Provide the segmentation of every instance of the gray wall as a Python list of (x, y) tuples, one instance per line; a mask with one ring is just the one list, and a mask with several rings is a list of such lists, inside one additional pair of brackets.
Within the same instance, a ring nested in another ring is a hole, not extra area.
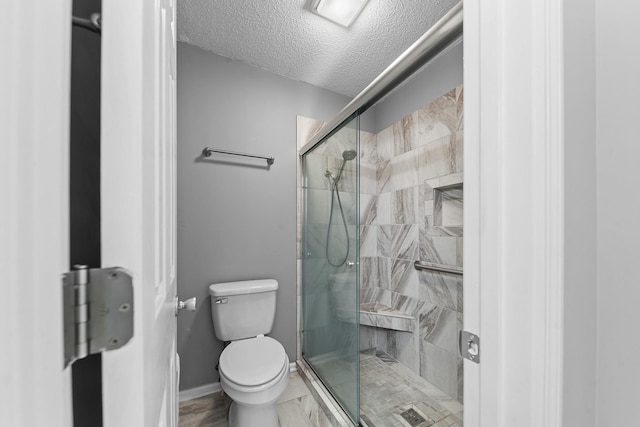
[(406, 116), (423, 107), (440, 96), (463, 83), (463, 44), (459, 43), (443, 53), (413, 76), (403, 85), (397, 88), (377, 104), (374, 111), (375, 117), (375, 133), (379, 132)]
[(640, 379), (636, 355), (640, 352), (640, 342), (630, 338), (637, 324), (637, 303), (640, 299), (640, 289), (635, 266), (640, 249), (640, 199), (637, 188), (640, 181), (638, 132), (633, 126), (640, 114), (640, 82), (640, 57), (628, 53), (636, 51), (640, 30), (635, 26), (634, 17), (640, 15), (640, 5), (620, 0), (593, 0), (587, 1), (565, 0), (565, 214), (565, 322), (563, 416), (566, 427), (602, 427), (638, 424), (633, 409), (638, 397), (637, 385)]
[(565, 0), (565, 8), (568, 12), (564, 17), (565, 33), (565, 188), (565, 306), (563, 419), (565, 427), (594, 427), (596, 422), (596, 365), (597, 285), (597, 240), (596, 159), (595, 104), (595, 19), (594, 0)]
[(640, 372), (637, 356), (640, 352), (640, 342), (632, 337), (638, 325), (638, 303), (640, 299), (640, 282), (637, 268), (640, 251), (640, 199), (638, 188), (640, 181), (640, 148), (637, 125), (640, 114), (640, 57), (637, 52), (640, 35), (637, 19), (640, 14), (640, 3), (620, 0), (595, 0), (596, 114), (597, 202), (598, 281), (597, 302), (598, 306), (597, 347), (597, 401), (596, 414), (598, 426), (639, 425), (633, 409), (638, 404)]
[[(296, 114), (328, 121), (348, 102), (349, 98), (303, 83), (293, 81), (179, 42), (178, 47), (178, 171), (178, 292), (181, 299), (197, 296), (198, 302), (197, 313), (182, 312), (178, 318), (178, 349), (181, 359), (181, 390), (219, 381), (215, 367), (223, 345), (215, 338), (211, 318), (208, 285), (214, 282), (267, 278), (274, 278), (279, 281), (278, 308), (272, 336), (283, 344), (291, 361), (295, 360), (296, 344)], [(267, 170), (263, 161), (216, 155), (204, 161), (198, 157), (205, 146), (275, 156), (275, 164)]]

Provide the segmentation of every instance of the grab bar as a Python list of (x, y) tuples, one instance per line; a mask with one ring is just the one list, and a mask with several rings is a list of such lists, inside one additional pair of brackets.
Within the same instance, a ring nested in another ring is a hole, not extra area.
[(463, 272), (461, 268), (432, 263), (418, 260), (414, 262), (414, 268), (417, 270), (425, 270), (429, 271), (442, 272), (459, 275), (463, 275)]
[(205, 147), (202, 152), (203, 157), (209, 158), (212, 153), (220, 153), (230, 155), (241, 156), (246, 157), (257, 158), (266, 160), (267, 165), (272, 165), (275, 159), (273, 157), (256, 155), (250, 154), (231, 151), (225, 150), (214, 149), (209, 147)]

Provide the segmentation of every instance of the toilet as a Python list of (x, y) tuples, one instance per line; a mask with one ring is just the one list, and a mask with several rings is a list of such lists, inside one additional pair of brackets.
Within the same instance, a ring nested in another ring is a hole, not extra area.
[(271, 331), (275, 318), (277, 281), (272, 279), (216, 283), (209, 285), (211, 299), (212, 317), (216, 338), (229, 343), (223, 351), (219, 360), (219, 370), (221, 387), (233, 401), (229, 410), (229, 427), (280, 427), (275, 403), (287, 387), (289, 380), (289, 360), (283, 346), (274, 339), (265, 335)]

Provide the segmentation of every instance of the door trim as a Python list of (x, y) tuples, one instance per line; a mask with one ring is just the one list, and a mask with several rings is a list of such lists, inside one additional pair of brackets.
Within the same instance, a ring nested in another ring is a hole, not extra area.
[[(563, 3), (550, 0), (531, 0), (515, 3), (502, 0), (489, 0), (465, 3), (465, 328), (481, 335), (483, 360), (477, 368), (465, 361), (465, 426), (561, 426), (562, 401), (564, 216), (563, 101)], [(479, 313), (467, 302), (467, 290), (473, 298), (479, 297)], [(477, 393), (477, 403), (466, 398), (467, 393)]]

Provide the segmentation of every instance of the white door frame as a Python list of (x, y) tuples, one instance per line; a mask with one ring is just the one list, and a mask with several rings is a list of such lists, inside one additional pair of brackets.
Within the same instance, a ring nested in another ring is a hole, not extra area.
[[(480, 297), (479, 312), (465, 300), (465, 329), (481, 334), (481, 365), (465, 361), (465, 425), (500, 427), (559, 427), (562, 423), (563, 255), (564, 188), (563, 175), (563, 72), (562, 3), (551, 0), (530, 0), (515, 2), (504, 0), (485, 0), (478, 2), (465, 2), (464, 30), (465, 134), (465, 293), (470, 292), (471, 299)], [(476, 393), (477, 401), (466, 398)]]
[(0, 324), (2, 347), (0, 354), (0, 417), (4, 426), (70, 426), (72, 422), (70, 368), (64, 369), (63, 344), (61, 274), (69, 269), (69, 134), (71, 23), (72, 9), (70, 0), (15, 0), (3, 5), (3, 23), (0, 27), (2, 65), (0, 69), (0, 207), (0, 269), (2, 276), (3, 320)]
[[(562, 3), (550, 0), (511, 2), (504, 0), (465, 1), (465, 286), (480, 298), (480, 311), (465, 306), (465, 329), (480, 332), (482, 364), (476, 366), (465, 360), (467, 387), (479, 389), (479, 405), (465, 404), (465, 424), (494, 427), (561, 426), (563, 274), (563, 146)], [(12, 24), (2, 26), (4, 65), (0, 70), (4, 88), (0, 103), (3, 138), (0, 172), (1, 201), (10, 209), (0, 209), (1, 261), (7, 323), (2, 324), (2, 336), (6, 338), (0, 366), (3, 382), (0, 412), (10, 425), (67, 425), (71, 424), (69, 370), (62, 370), (62, 329), (42, 327), (61, 317), (59, 279), (68, 261), (68, 128), (71, 1), (13, 0), (6, 11)], [(126, 68), (141, 66), (132, 44)], [(141, 24), (143, 7), (129, 19), (134, 26)]]

